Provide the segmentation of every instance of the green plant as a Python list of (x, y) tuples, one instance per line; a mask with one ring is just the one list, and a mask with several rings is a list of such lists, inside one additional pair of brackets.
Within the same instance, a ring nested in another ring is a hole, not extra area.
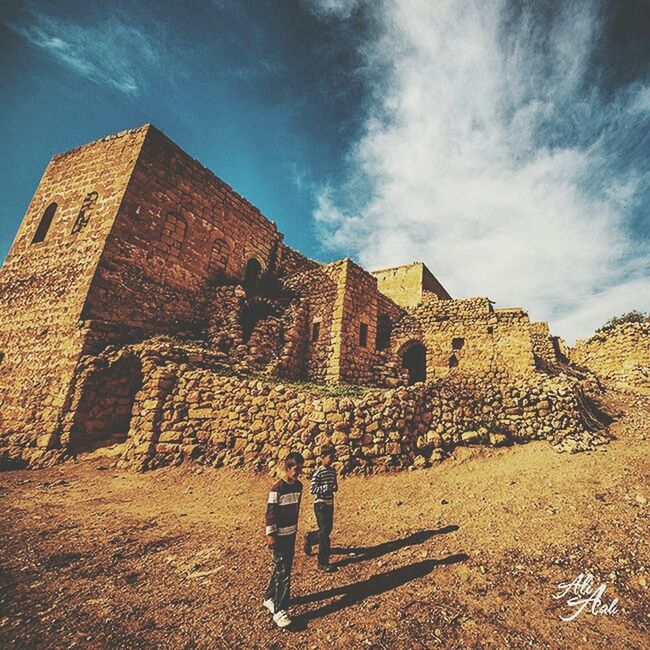
[(596, 332), (607, 332), (619, 325), (627, 323), (631, 323), (650, 322), (650, 313), (647, 314), (637, 310), (632, 310), (621, 315), (610, 318), (604, 325), (596, 330)]

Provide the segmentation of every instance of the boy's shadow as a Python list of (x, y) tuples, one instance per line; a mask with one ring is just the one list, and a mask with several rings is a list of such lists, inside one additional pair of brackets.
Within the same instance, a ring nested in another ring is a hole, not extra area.
[(341, 567), (351, 564), (367, 560), (376, 558), (388, 553), (393, 552), (405, 547), (422, 543), (434, 536), (450, 533), (459, 529), (458, 525), (449, 525), (445, 527), (435, 530), (429, 530), (417, 532), (403, 538), (381, 543), (377, 545), (368, 547), (334, 547), (330, 550), (332, 555), (346, 555), (350, 556), (332, 563), (334, 566)]
[(411, 564), (376, 575), (368, 579), (352, 584), (298, 597), (292, 600), (295, 605), (318, 601), (342, 595), (340, 599), (294, 617), (291, 629), (297, 631), (306, 629), (308, 623), (315, 619), (341, 610), (356, 604), (371, 596), (380, 594), (402, 585), (411, 580), (425, 576), (437, 566), (444, 565), (449, 565), (467, 560), (469, 556), (463, 553), (451, 555), (439, 560), (431, 559)]

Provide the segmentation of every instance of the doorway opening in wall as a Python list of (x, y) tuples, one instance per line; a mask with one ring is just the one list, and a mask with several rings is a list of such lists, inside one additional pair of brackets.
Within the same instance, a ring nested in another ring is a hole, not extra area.
[(254, 292), (258, 290), (261, 274), (261, 264), (257, 259), (251, 258), (247, 263), (245, 272), (244, 283), (244, 289), (248, 292)]
[(137, 358), (125, 357), (106, 367), (87, 378), (75, 415), (70, 437), (70, 448), (75, 453), (95, 450), (101, 447), (108, 447), (125, 442), (128, 436), (136, 394), (141, 389), (143, 380), (140, 362)]
[(402, 367), (408, 369), (409, 379), (409, 386), (419, 382), (424, 382), (426, 379), (426, 349), (423, 344), (416, 342), (409, 346), (402, 354)]

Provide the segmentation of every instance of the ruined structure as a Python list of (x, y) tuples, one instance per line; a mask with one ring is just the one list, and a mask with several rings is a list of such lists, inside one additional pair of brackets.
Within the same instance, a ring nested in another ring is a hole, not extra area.
[[(559, 413), (562, 398), (549, 403), (540, 388), (565, 360), (559, 339), (550, 336), (546, 323), (531, 323), (523, 309), (495, 309), (488, 298), (454, 299), (421, 262), (370, 273), (349, 259), (322, 265), (289, 248), (272, 221), (150, 125), (114, 135), (54, 157), (47, 167), (0, 273), (0, 444), (5, 459), (36, 463), (101, 444), (129, 440), (124, 458), (140, 466), (184, 457), (272, 459), (293, 441), (306, 450), (326, 439), (335, 441), (352, 464), (373, 458), (412, 460), (422, 440), (431, 448), (449, 432), (449, 443), (509, 435), (507, 422), (491, 417), (447, 415), (435, 382), (457, 375), (476, 392), (481, 385), (504, 415), (523, 417), (527, 406), (542, 403), (532, 436), (547, 435), (556, 423), (564, 433), (581, 429), (579, 402)], [(354, 384), (384, 389), (383, 398), (410, 405), (387, 416), (392, 424), (374, 427), (372, 406), (346, 402), (321, 408), (297, 389), (273, 389), (274, 381)], [(523, 405), (512, 401), (505, 387), (534, 382), (537, 397)], [(281, 403), (288, 390), (302, 406), (290, 412)], [(262, 398), (275, 390), (278, 396), (270, 402), (247, 403), (244, 393)], [(269, 445), (275, 421), (283, 424), (276, 441)], [(436, 423), (434, 414), (450, 424), (457, 420), (455, 428)], [(241, 379), (259, 372), (266, 380)]]
[(587, 340), (577, 340), (575, 348), (569, 351), (570, 358), (575, 364), (587, 368), (602, 380), (623, 389), (629, 389), (650, 394), (650, 321), (619, 324), (610, 330), (597, 332)]

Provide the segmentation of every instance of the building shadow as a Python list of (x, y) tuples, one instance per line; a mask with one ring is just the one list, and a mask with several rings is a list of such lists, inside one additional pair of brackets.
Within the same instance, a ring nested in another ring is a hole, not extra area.
[(403, 538), (385, 542), (374, 546), (366, 547), (332, 547), (331, 552), (331, 556), (344, 555), (349, 556), (331, 563), (335, 566), (341, 567), (379, 557), (406, 547), (423, 543), (434, 536), (446, 534), (457, 531), (460, 528), (456, 525), (451, 525), (435, 530), (420, 531)]
[(382, 573), (363, 581), (294, 598), (292, 604), (301, 605), (341, 596), (338, 600), (321, 606), (294, 617), (291, 629), (295, 631), (305, 630), (309, 622), (355, 605), (370, 597), (384, 593), (400, 586), (412, 580), (423, 577), (431, 572), (434, 568), (466, 561), (470, 557), (463, 553), (448, 556), (439, 560), (433, 559), (421, 561)]

